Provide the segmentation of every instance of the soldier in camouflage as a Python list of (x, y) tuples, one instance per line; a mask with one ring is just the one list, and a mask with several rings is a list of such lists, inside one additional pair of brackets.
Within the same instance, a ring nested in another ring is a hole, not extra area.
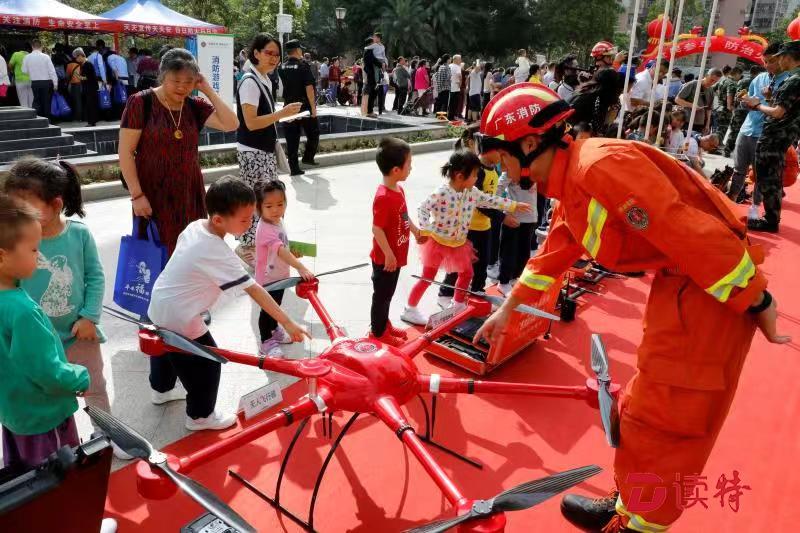
[(757, 185), (762, 195), (765, 214), (763, 218), (748, 221), (748, 228), (755, 231), (778, 233), (783, 192), (782, 179), (785, 154), (790, 145), (800, 137), (800, 39), (783, 44), (775, 55), (779, 58), (781, 69), (788, 73), (788, 77), (774, 93), (769, 105), (762, 104), (758, 97), (749, 97), (742, 101), (752, 109), (760, 111), (766, 116), (762, 133), (756, 146), (755, 171)]
[(720, 139), (723, 139), (731, 121), (732, 114), (727, 101), (727, 97), (730, 86), (736, 83), (730, 78), (731, 66), (725, 66), (722, 70), (723, 76), (714, 86), (715, 99), (716, 103), (714, 108), (714, 112), (716, 119), (716, 132)]
[[(732, 109), (732, 115), (724, 148), (724, 155), (729, 158), (734, 148), (737, 136), (749, 110), (741, 105), (738, 95), (742, 95), (746, 94), (752, 79), (759, 71), (759, 66), (752, 66), (748, 76), (744, 76), (741, 67), (736, 66), (731, 69), (731, 78), (736, 82), (728, 87), (727, 99)], [(755, 68), (755, 74), (752, 72)]]

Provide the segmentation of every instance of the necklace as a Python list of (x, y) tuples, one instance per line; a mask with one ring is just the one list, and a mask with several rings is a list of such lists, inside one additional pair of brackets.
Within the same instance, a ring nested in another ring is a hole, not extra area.
[(166, 104), (161, 98), (158, 98), (167, 111), (172, 121), (175, 126), (175, 130), (173, 135), (176, 140), (180, 140), (183, 138), (183, 134), (180, 128), (180, 125), (182, 117), (182, 112), (184, 103), (182, 100), (178, 118), (177, 122), (174, 117), (173, 112)]

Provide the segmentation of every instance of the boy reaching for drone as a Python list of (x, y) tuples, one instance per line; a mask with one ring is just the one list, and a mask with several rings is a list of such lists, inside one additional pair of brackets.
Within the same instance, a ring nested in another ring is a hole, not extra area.
[[(224, 292), (243, 290), (267, 313), (282, 325), (292, 340), (298, 342), (309, 333), (287, 316), (273, 299), (245, 270), (240, 260), (224, 240), (227, 234), (238, 236), (250, 227), (257, 200), (253, 191), (245, 182), (226, 176), (210, 186), (206, 195), (208, 218), (194, 221), (180, 234), (175, 251), (154, 286), (148, 314), (154, 324), (174, 331), (207, 346), (217, 346), (201, 315), (216, 303)], [(173, 387), (179, 377), (187, 392), (186, 428), (190, 430), (223, 429), (234, 425), (237, 419), (235, 413), (224, 414), (215, 410), (221, 367), (217, 362), (181, 353), (169, 353), (150, 359), (150, 382), (153, 389), (153, 403), (160, 404), (183, 398)]]

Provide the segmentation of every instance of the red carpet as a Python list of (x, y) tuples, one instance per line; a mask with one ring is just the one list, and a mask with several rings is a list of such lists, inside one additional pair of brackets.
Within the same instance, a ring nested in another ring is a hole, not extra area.
[[(708, 508), (699, 503), (687, 511), (671, 531), (686, 532), (717, 531), (736, 532), (794, 531), (800, 520), (800, 505), (791, 503), (800, 491), (800, 441), (797, 428), (800, 421), (800, 391), (796, 377), (800, 372), (800, 302), (797, 277), (800, 260), (800, 207), (797, 190), (789, 191), (780, 235), (753, 236), (753, 240), (764, 245), (768, 255), (764, 269), (780, 307), (780, 329), (796, 339), (788, 346), (771, 346), (757, 333), (732, 411), (706, 470), (707, 490), (699, 490)], [(592, 463), (600, 464), (606, 470), (578, 489), (585, 494), (602, 495), (611, 487), (613, 451), (606, 446), (597, 411), (580, 402), (567, 400), (441, 395), (435, 436), (440, 442), (486, 464), (482, 472), (434, 449), (433, 454), (469, 497), (489, 497), (516, 484), (561, 470)], [(317, 504), (315, 526), (321, 532), (392, 532), (418, 525), (441, 516), (448, 507), (440, 493), (395, 436), (373, 418), (362, 415), (341, 445), (326, 474)], [(491, 375), (489, 379), (574, 385), (582, 383), (588, 374), (589, 333), (601, 333), (611, 354), (613, 379), (625, 383), (634, 373), (636, 347), (641, 337), (641, 315), (650, 282), (647, 278), (605, 282), (605, 296), (587, 296), (575, 322), (555, 325), (550, 341), (541, 341)], [(226, 475), (229, 467), (272, 495), (281, 457), (296, 428), (285, 428), (191, 474), (218, 494), (261, 531), (301, 531), (298, 527)], [(108, 515), (118, 518), (121, 533), (136, 531), (175, 531), (203, 511), (181, 494), (164, 501), (145, 501), (136, 494), (135, 470), (130, 466), (113, 473), (107, 504)], [(315, 478), (331, 442), (322, 436), (320, 417), (316, 417), (293, 454), (282, 489), (282, 503), (305, 519)], [(558, 497), (531, 510), (509, 514), (507, 532), (574, 531), (560, 518)], [(729, 478), (738, 470), (741, 483), (750, 487), (740, 497), (738, 512), (714, 496), (719, 475)], [(188, 437), (168, 448), (171, 453), (184, 454), (219, 436), (207, 433)], [(423, 356), (416, 359), (422, 372), (437, 371), (445, 375), (462, 375), (458, 370)], [(302, 383), (285, 392), (287, 401), (305, 392)], [(408, 404), (412, 419), (422, 420), (419, 402)], [(336, 413), (334, 431), (338, 431), (350, 415)]]

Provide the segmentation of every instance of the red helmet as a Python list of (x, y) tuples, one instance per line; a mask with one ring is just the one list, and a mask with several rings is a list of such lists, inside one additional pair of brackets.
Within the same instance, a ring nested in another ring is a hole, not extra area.
[(605, 41), (600, 41), (594, 45), (591, 52), (591, 56), (595, 59), (599, 59), (605, 56), (614, 55), (617, 53), (616, 49), (612, 43)]
[(532, 134), (542, 134), (573, 113), (573, 109), (552, 90), (542, 84), (526, 82), (511, 85), (492, 98), (483, 112), (480, 130), (483, 136), (511, 142)]

